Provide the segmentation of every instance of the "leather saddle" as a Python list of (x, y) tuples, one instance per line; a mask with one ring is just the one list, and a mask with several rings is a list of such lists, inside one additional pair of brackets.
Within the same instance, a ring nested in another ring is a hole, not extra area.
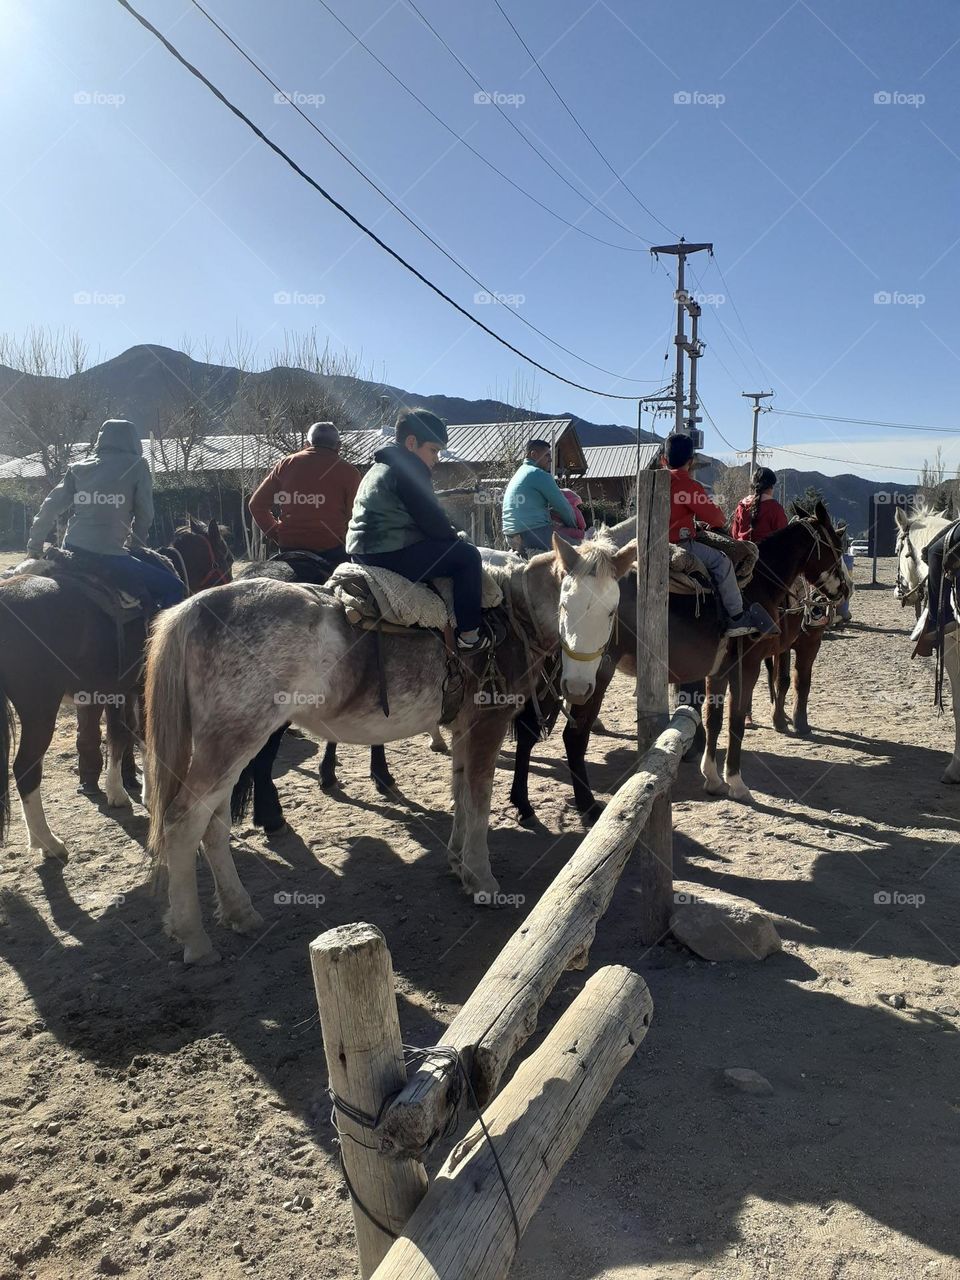
[(289, 548), (281, 550), (270, 556), (268, 562), (279, 562), (289, 565), (294, 571), (298, 582), (322, 586), (336, 567), (347, 558), (342, 552), (317, 552), (309, 549)]

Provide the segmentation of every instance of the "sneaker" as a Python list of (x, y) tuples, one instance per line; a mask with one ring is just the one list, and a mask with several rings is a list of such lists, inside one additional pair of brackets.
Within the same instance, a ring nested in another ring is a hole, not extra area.
[(744, 611), (738, 615), (730, 618), (728, 621), (725, 633), (726, 637), (738, 637), (748, 635), (756, 629), (752, 621)]
[(466, 641), (462, 636), (458, 635), (457, 640), (457, 646), (460, 653), (464, 656), (470, 656), (484, 652), (490, 649), (491, 645), (489, 634), (482, 630), (475, 641)]

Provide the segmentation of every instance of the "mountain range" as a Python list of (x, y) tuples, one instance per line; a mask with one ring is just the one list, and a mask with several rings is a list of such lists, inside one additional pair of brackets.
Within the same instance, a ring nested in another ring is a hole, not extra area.
[[(593, 423), (569, 413), (544, 413), (493, 399), (471, 400), (439, 394), (419, 394), (377, 381), (341, 374), (323, 374), (281, 367), (248, 374), (233, 366), (203, 362), (183, 352), (155, 344), (133, 346), (121, 354), (71, 376), (71, 396), (90, 405), (94, 422), (111, 415), (132, 419), (146, 437), (156, 424), (202, 396), (210, 434), (237, 430), (223, 421), (244, 382), (254, 394), (282, 385), (285, 393), (311, 398), (319, 381), (344, 408), (345, 414), (357, 427), (376, 426), (397, 406), (415, 404), (428, 408), (452, 425), (530, 420), (547, 417), (572, 419), (583, 446), (636, 442), (638, 429), (614, 423)], [(818, 491), (835, 517), (847, 521), (854, 535), (866, 529), (868, 504), (872, 493), (890, 489), (890, 482), (870, 480), (853, 474), (834, 476), (789, 469), (781, 473), (787, 500), (811, 489)], [(41, 393), (57, 380), (0, 366), (0, 453), (20, 453), (11, 433), (18, 401), (34, 392)], [(725, 469), (723, 462), (711, 458), (704, 478), (716, 484)], [(641, 440), (658, 439), (652, 432), (640, 431)], [(912, 492), (916, 485), (897, 485), (902, 492)]]

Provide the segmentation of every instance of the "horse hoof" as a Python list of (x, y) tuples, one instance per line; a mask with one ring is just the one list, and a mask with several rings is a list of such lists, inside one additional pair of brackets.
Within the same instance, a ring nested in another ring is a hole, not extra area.
[(534, 809), (529, 805), (521, 806), (517, 805), (517, 820), (520, 825), (528, 825), (533, 824), (536, 820), (536, 814)]
[(954, 772), (951, 765), (941, 776), (940, 781), (945, 784), (952, 785), (956, 785), (960, 784), (960, 771)]
[(812, 728), (807, 724), (795, 726), (795, 731), (797, 737), (806, 738), (812, 737)]
[(106, 794), (106, 804), (108, 808), (115, 809), (125, 809), (132, 810), (132, 801), (129, 795), (124, 791), (114, 795)]
[(703, 791), (708, 794), (721, 797), (726, 797), (729, 790), (726, 783), (719, 781), (715, 782), (709, 781), (704, 781), (703, 786)]
[(264, 923), (263, 917), (251, 906), (228, 921), (233, 931), (243, 934), (253, 932), (263, 927)]
[(382, 776), (370, 775), (378, 791), (382, 794), (388, 794), (394, 791), (396, 787), (395, 779), (390, 775)]
[(279, 822), (264, 823), (263, 828), (264, 834), (268, 837), (273, 837), (284, 833), (287, 829), (287, 821), (281, 817)]
[(81, 782), (77, 787), (77, 794), (93, 799), (99, 800), (104, 795), (98, 783), (92, 782), (87, 783)]
[(468, 893), (472, 893), (474, 904), (478, 906), (495, 907), (502, 905), (500, 901), (501, 897), (499, 883), (494, 879), (484, 882), (485, 887), (471, 890), (465, 881), (464, 886)]
[(739, 777), (737, 778), (731, 778), (727, 780), (728, 792), (729, 798), (741, 803), (752, 803), (753, 799), (752, 793)]
[(185, 948), (183, 959), (185, 965), (200, 967), (208, 967), (219, 963), (221, 958), (219, 952), (210, 947), (206, 950), (198, 952), (190, 948)]
[(773, 727), (776, 732), (782, 734), (788, 734), (790, 725), (788, 721), (773, 721)]
[(594, 800), (590, 805), (583, 809), (579, 810), (581, 818), (585, 826), (592, 827), (599, 819), (603, 813), (606, 807), (604, 803)]
[(326, 776), (320, 775), (320, 786), (323, 791), (330, 792), (338, 789), (339, 784), (335, 775), (331, 776)]
[(35, 846), (31, 846), (30, 853), (41, 853), (44, 859), (65, 863), (69, 861), (69, 852), (66, 846), (60, 841), (55, 841), (50, 848)]

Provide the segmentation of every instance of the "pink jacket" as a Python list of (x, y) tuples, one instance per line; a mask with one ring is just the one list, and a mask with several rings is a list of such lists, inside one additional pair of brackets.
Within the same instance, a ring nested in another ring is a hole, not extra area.
[(559, 520), (553, 516), (553, 523), (557, 525), (556, 532), (570, 542), (582, 542), (586, 528), (586, 521), (581, 510), (581, 498), (574, 491), (562, 488), (561, 492), (573, 508), (577, 519), (577, 526), (574, 528), (560, 525)]

